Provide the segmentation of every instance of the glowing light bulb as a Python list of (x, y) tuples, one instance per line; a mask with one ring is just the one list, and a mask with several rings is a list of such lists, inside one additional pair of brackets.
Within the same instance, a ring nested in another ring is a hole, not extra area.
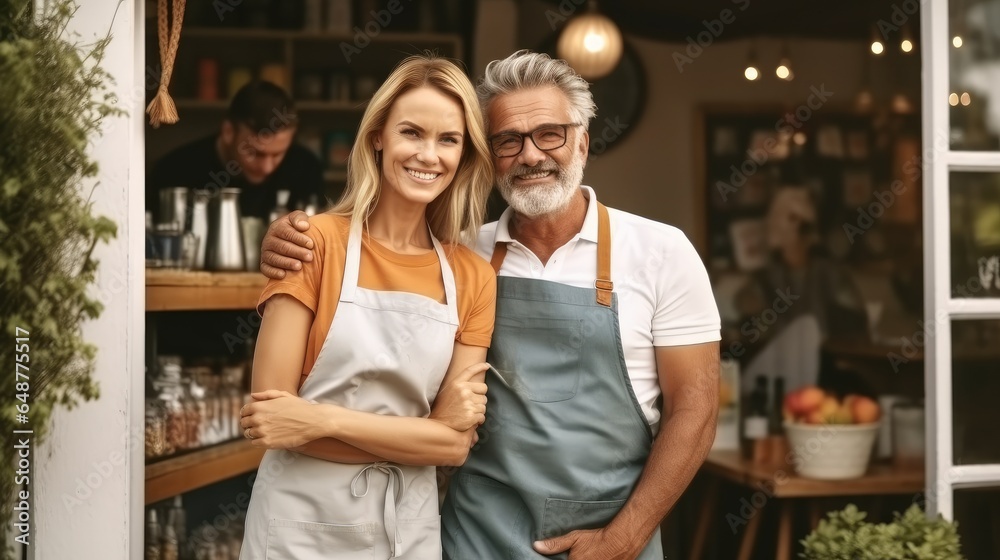
[(952, 43), (955, 48), (958, 48), (962, 47), (963, 43), (963, 39), (959, 36), (956, 35), (952, 40)]
[(753, 66), (748, 66), (745, 70), (744, 74), (746, 79), (750, 81), (756, 81), (759, 77), (759, 72), (757, 68)]
[(596, 53), (602, 51), (607, 45), (607, 41), (604, 36), (596, 33), (588, 33), (584, 39), (584, 46), (586, 50), (592, 53)]
[(957, 93), (951, 93), (948, 98), (949, 105), (953, 106), (957, 106), (959, 103), (959, 97)]
[(881, 55), (884, 51), (884, 47), (881, 42), (876, 40), (871, 43), (871, 52), (876, 55)]
[(901, 43), (901, 50), (905, 53), (910, 53), (913, 49), (913, 44), (910, 40), (906, 39), (904, 39)]

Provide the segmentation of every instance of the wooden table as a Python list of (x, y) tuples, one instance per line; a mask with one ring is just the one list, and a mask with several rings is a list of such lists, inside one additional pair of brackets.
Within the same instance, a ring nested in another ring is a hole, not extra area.
[(758, 501), (756, 493), (752, 502), (763, 501), (759, 507), (754, 503), (755, 510), (748, 520), (738, 555), (739, 560), (750, 560), (762, 516), (761, 511), (773, 499), (780, 507), (776, 559), (790, 560), (793, 541), (792, 520), (795, 499), (804, 499), (810, 502), (810, 515), (813, 527), (818, 523), (821, 513), (814, 499), (830, 497), (919, 494), (926, 489), (923, 468), (897, 468), (887, 464), (872, 464), (863, 477), (851, 480), (829, 481), (808, 479), (797, 476), (791, 465), (770, 466), (756, 464), (742, 457), (739, 451), (718, 450), (711, 452), (701, 469), (710, 475), (705, 507), (701, 511), (689, 560), (700, 560), (704, 552), (710, 527), (718, 521), (714, 519), (718, 500), (720, 481), (725, 480), (760, 492), (763, 498)]

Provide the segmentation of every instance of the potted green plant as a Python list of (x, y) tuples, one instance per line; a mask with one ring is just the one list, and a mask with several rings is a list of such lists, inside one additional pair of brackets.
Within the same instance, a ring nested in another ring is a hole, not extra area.
[(960, 542), (956, 523), (948, 521), (939, 516), (935, 519), (929, 519), (918, 505), (913, 505), (903, 514), (896, 513), (894, 521), (888, 523), (876, 524), (865, 521), (867, 514), (858, 510), (855, 505), (850, 504), (843, 510), (829, 513), (827, 519), (821, 520), (817, 528), (801, 541), (805, 550), (800, 557), (810, 560), (963, 560), (960, 550)]
[(82, 338), (82, 322), (98, 317), (102, 306), (89, 290), (97, 270), (94, 248), (114, 236), (117, 228), (111, 220), (93, 215), (85, 180), (97, 175), (97, 166), (88, 153), (104, 117), (120, 114), (107, 88), (110, 78), (99, 66), (109, 38), (82, 46), (66, 29), (77, 8), (73, 0), (55, 0), (42, 3), (20, 0), (0, 8), (0, 143), (0, 324), (4, 339), (0, 347), (0, 361), (10, 372), (0, 378), (0, 444), (4, 450), (0, 468), (0, 543), (0, 558), (12, 555), (7, 543), (25, 542), (10, 533), (13, 526), (9, 521), (15, 504), (32, 499), (29, 478), (17, 474), (19, 466), (18, 440), (30, 436), (31, 460), (37, 465), (35, 451), (49, 430), (52, 409), (98, 397), (98, 386), (92, 378), (96, 348)]

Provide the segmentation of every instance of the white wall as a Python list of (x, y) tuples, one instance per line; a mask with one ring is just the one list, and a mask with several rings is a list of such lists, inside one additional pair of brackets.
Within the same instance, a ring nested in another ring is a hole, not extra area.
[(113, 38), (102, 65), (113, 77), (119, 106), (130, 111), (130, 116), (105, 121), (103, 137), (92, 139), (91, 155), (100, 165), (100, 176), (84, 185), (84, 193), (93, 190), (94, 212), (110, 218), (118, 224), (118, 237), (96, 251), (100, 266), (93, 293), (105, 306), (101, 317), (84, 326), (85, 339), (99, 348), (94, 376), (100, 386), (100, 399), (82, 404), (71, 411), (59, 410), (52, 416), (53, 428), (45, 444), (38, 449), (34, 465), (33, 559), (113, 559), (142, 558), (143, 442), (143, 313), (144, 303), (143, 264), (142, 135), (143, 96), (141, 80), (135, 87), (133, 77), (142, 77), (141, 41), (142, 2), (125, 0), (116, 7), (116, 2), (81, 2), (69, 31), (77, 33), (80, 43), (88, 43), (111, 32)]

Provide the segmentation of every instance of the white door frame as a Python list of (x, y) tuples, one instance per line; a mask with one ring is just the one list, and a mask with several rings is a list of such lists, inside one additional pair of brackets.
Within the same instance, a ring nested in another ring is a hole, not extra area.
[(957, 171), (1000, 172), (1000, 152), (963, 152), (950, 150), (948, 94), (950, 87), (949, 51), (951, 47), (948, 0), (925, 0), (921, 10), (921, 29), (923, 85), (923, 197), (925, 338), (928, 342), (925, 351), (926, 427), (927, 440), (926, 475), (927, 514), (954, 518), (954, 489), (966, 487), (1000, 486), (1000, 464), (955, 466), (953, 454), (952, 352), (951, 321), (966, 319), (1000, 319), (1000, 299), (951, 298), (950, 272), (950, 173)]

